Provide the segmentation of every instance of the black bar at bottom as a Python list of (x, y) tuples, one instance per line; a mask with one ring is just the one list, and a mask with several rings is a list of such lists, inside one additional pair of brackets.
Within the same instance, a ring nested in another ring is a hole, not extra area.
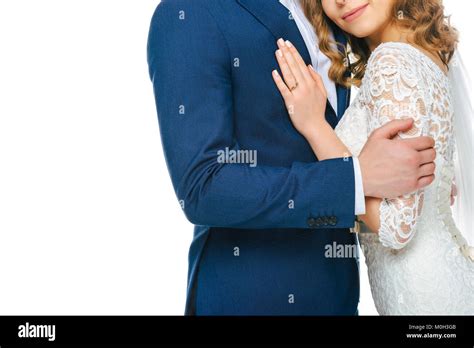
[(176, 317), (154, 316), (2, 316), (0, 320), (0, 348), (7, 348), (14, 345), (101, 344), (125, 344), (129, 345), (150, 344), (219, 344), (242, 343), (269, 344), (281, 343), (294, 345), (299, 343), (322, 344), (365, 344), (444, 345), (474, 347), (474, 316), (462, 317), (455, 316), (443, 317), (436, 316), (398, 317), (228, 317)]

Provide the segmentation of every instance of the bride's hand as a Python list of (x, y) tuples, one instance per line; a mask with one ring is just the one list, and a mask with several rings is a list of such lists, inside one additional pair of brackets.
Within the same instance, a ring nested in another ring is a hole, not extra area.
[(278, 88), (284, 99), (289, 115), (294, 126), (303, 136), (307, 138), (315, 133), (326, 123), (325, 116), (325, 112), (327, 100), (327, 93), (320, 75), (315, 72), (311, 65), (307, 66), (296, 49), (290, 42), (279, 39), (277, 43), (279, 48), (276, 52), (276, 57), (283, 75), (283, 79), (280, 75), (277, 70), (273, 70), (272, 76)]

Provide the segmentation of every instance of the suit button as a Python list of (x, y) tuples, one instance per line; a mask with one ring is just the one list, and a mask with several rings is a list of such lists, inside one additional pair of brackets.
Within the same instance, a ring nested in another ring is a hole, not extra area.
[(316, 219), (312, 217), (310, 217), (309, 219), (308, 217), (307, 223), (310, 228), (313, 228), (317, 227), (316, 223)]
[(323, 221), (321, 217), (318, 217), (316, 220), (316, 224), (318, 227), (322, 225), (323, 223)]
[(328, 226), (326, 225), (330, 224), (330, 218), (326, 216), (324, 216), (323, 218), (322, 216), (322, 221), (324, 226)]

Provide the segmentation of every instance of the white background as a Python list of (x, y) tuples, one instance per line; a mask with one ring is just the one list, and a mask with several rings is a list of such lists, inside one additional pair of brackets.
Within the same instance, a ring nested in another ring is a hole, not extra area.
[[(173, 191), (162, 152), (152, 89), (147, 70), (146, 43), (150, 19), (159, 0), (0, 0), (0, 314), (183, 314), (185, 301), (188, 247), (192, 239), (192, 225), (185, 219)], [(464, 39), (462, 49), (467, 65), (474, 52), (467, 42), (472, 30), (472, 0), (450, 0), (445, 3)], [(366, 269), (361, 261), (362, 292), (360, 314), (376, 314), (367, 284)]]

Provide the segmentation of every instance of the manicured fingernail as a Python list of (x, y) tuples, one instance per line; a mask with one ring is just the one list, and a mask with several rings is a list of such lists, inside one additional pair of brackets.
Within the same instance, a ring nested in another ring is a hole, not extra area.
[(276, 52), (279, 57), (283, 57), (283, 55), (281, 51), (282, 50), (277, 50)]
[(286, 44), (288, 48), (289, 46), (291, 49), (292, 46), (291, 42), (288, 40), (286, 40)]
[(281, 37), (278, 41), (278, 42), (280, 45), (284, 45), (284, 41)]
[(314, 71), (315, 71), (314, 67), (310, 64), (308, 66)]

